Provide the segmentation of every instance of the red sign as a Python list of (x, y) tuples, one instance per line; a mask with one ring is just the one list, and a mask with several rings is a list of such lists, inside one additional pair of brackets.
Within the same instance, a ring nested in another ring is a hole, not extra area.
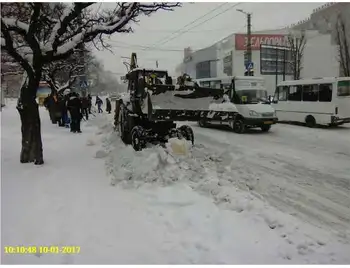
[[(276, 35), (264, 34), (252, 34), (251, 37), (251, 46), (252, 50), (260, 50), (260, 46), (261, 44), (272, 45), (285, 46), (287, 43), (287, 37), (288, 36), (279, 34), (280, 35), (274, 34)], [(246, 47), (248, 39), (246, 34), (236, 34), (235, 37), (235, 49), (238, 50), (246, 50)]]

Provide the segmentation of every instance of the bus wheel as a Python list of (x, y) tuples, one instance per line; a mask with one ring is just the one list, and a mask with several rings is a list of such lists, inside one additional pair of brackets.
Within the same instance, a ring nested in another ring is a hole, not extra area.
[(312, 128), (316, 126), (316, 121), (314, 117), (310, 115), (308, 115), (305, 120), (306, 124), (306, 126)]

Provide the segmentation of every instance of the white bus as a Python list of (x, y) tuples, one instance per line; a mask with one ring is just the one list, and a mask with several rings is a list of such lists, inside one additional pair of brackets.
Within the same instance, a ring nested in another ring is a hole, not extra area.
[(276, 111), (279, 121), (297, 122), (306, 123), (307, 126), (312, 127), (319, 125), (341, 125), (345, 123), (350, 123), (350, 77), (333, 77), (331, 78), (319, 78), (288, 81), (281, 82), (276, 89), (272, 104)]
[[(223, 88), (223, 89), (229, 97), (230, 101), (235, 107), (239, 115), (230, 127), (237, 133), (243, 133), (246, 128), (252, 128), (256, 127), (261, 128), (262, 131), (266, 132), (270, 130), (272, 124), (276, 124), (277, 120), (276, 114), (274, 108), (269, 104), (264, 78), (251, 76), (229, 76), (231, 77), (198, 79), (194, 80), (202, 87), (219, 88)], [(199, 126), (205, 126), (205, 124), (223, 124), (220, 121), (216, 122), (212, 120), (208, 122), (199, 122)]]

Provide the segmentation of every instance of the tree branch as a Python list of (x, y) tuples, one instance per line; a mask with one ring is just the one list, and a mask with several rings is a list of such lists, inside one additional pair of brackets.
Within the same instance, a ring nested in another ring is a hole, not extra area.
[(23, 69), (27, 72), (28, 76), (34, 76), (34, 71), (32, 67), (16, 50), (13, 45), (13, 40), (10, 34), (7, 26), (4, 22), (2, 18), (1, 20), (1, 32), (3, 36), (1, 39), (1, 45), (14, 60), (20, 64)]

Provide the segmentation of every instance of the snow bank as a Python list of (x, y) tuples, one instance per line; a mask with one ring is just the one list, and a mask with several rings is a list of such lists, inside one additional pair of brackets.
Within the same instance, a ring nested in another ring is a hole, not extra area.
[(179, 140), (178, 138), (170, 138), (166, 144), (166, 148), (169, 153), (175, 155), (188, 155), (190, 151), (191, 147), (191, 143), (188, 141), (184, 139)]
[[(254, 190), (255, 184), (248, 180), (244, 190), (235, 182), (240, 180), (241, 174), (231, 169), (231, 165), (241, 156), (233, 154), (228, 148), (219, 154), (213, 152), (200, 144), (191, 149), (187, 156), (178, 156), (159, 146), (149, 147), (140, 152), (136, 152), (129, 146), (125, 146), (120, 140), (115, 133), (106, 133), (103, 142), (103, 148), (110, 149), (106, 162), (106, 166), (111, 179), (111, 184), (128, 189), (146, 189), (158, 186), (175, 188), (179, 185), (185, 185), (191, 190), (210, 198), (217, 207), (239, 214), (241, 219), (248, 220), (247, 226), (234, 226), (246, 234), (257, 228), (266, 228), (264, 232), (274, 232), (280, 239), (279, 244), (281, 248), (288, 247), (286, 251), (277, 253), (281, 258), (289, 263), (330, 263), (345, 259), (350, 260), (345, 252), (350, 249), (349, 244), (343, 244), (349, 239), (340, 239), (334, 238), (334, 234), (314, 227), (303, 222), (293, 216), (277, 210), (264, 201), (263, 197), (257, 194)], [(187, 202), (180, 196), (170, 198), (175, 199), (179, 206)], [(253, 227), (247, 231), (248, 226), (253, 223)]]
[(192, 99), (188, 99), (175, 96), (176, 95), (185, 95), (189, 93), (190, 92), (184, 91), (167, 91), (163, 93), (156, 95), (152, 95), (151, 98), (152, 103), (153, 107), (160, 107), (157, 109), (165, 109), (200, 110), (207, 110), (209, 109), (209, 105), (213, 102), (213, 98), (212, 97), (208, 97)]

